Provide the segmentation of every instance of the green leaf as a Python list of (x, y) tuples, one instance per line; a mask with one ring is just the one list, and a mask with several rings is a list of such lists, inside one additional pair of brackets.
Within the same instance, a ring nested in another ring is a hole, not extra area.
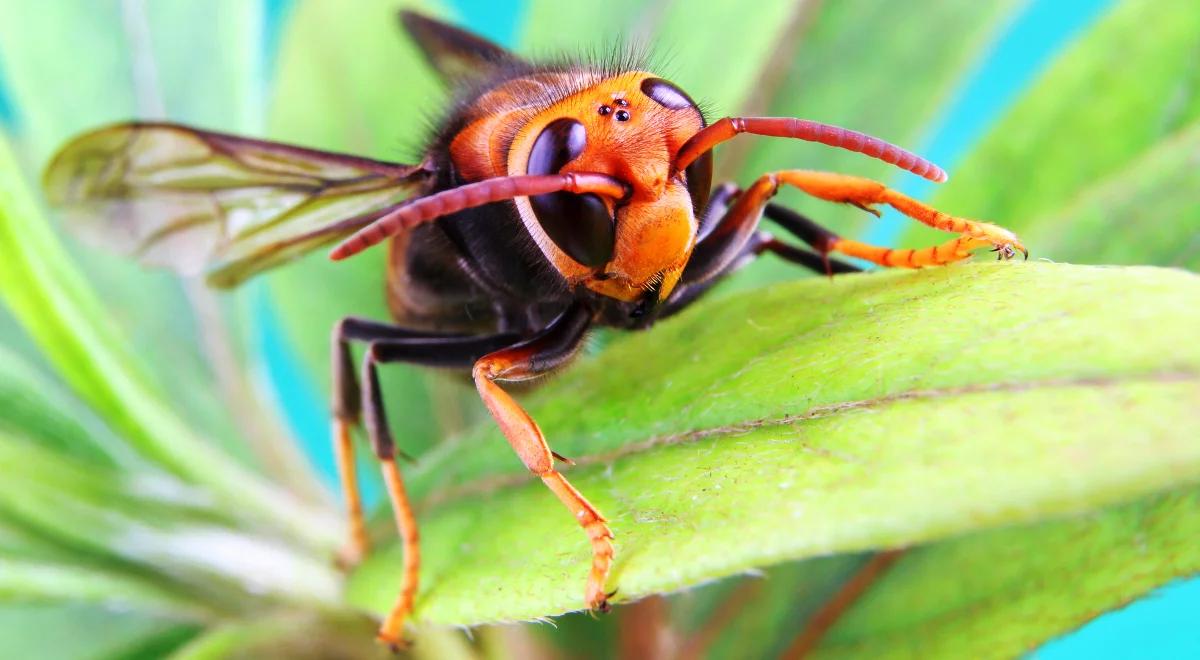
[[(249, 115), (262, 114), (262, 82), (256, 43), (260, 28), (260, 7), (252, 2), (221, 0), (200, 6), (77, 1), (25, 6), (0, 1), (0, 61), (19, 116), (13, 141), (25, 159), (22, 164), (30, 180), (35, 180), (51, 153), (75, 133), (117, 120), (166, 118), (245, 132)], [(235, 437), (235, 423), (227, 413), (230, 399), (237, 401), (227, 381), (218, 383), (225, 361), (211, 359), (217, 349), (230, 343), (211, 295), (167, 272), (148, 274), (136, 263), (66, 240), (69, 256), (104, 300), (118, 334), (135, 347), (145, 375), (187, 421), (243, 460), (250, 458), (249, 444)]]
[[(1121, 3), (1060, 57), (996, 125), (975, 151), (952, 173), (952, 180), (934, 199), (935, 206), (951, 214), (988, 219), (1022, 234), (1034, 255), (1059, 260), (1196, 265), (1198, 221), (1195, 202), (1195, 162), (1187, 145), (1195, 143), (1194, 129), (1185, 130), (1200, 118), (1200, 69), (1195, 64), (1200, 47), (1200, 13), (1186, 3), (1157, 4), (1131, 0)], [(930, 231), (915, 227), (903, 244), (924, 244), (945, 238)]]
[(648, 5), (640, 0), (617, 0), (607, 3), (564, 3), (553, 0), (528, 0), (523, 19), (518, 28), (518, 53), (528, 56), (542, 57), (561, 54), (581, 55), (585, 52), (601, 55), (609, 54), (607, 49), (620, 45), (612, 42), (613, 38), (646, 37), (656, 26), (663, 8), (669, 2), (661, 2)]
[[(1200, 572), (1200, 554), (1189, 548), (1200, 529), (1200, 490), (1171, 492), (1069, 519), (981, 532), (910, 550), (864, 594), (828, 633), (813, 657), (1016, 657), (1053, 636), (1074, 628), (1105, 611), (1119, 607), (1178, 576)], [(721, 596), (743, 591), (753, 595), (713, 642), (710, 657), (778, 657), (794, 640), (805, 622), (853, 573), (862, 560), (847, 555), (790, 563), (768, 569), (764, 575), (717, 584)], [(701, 634), (700, 618), (693, 615), (683, 629), (689, 635)], [(675, 603), (685, 605), (714, 588), (682, 594)]]
[[(52, 153), (74, 134), (107, 123), (135, 118), (165, 118), (236, 132), (261, 128), (263, 85), (257, 37), (262, 28), (260, 4), (226, 0), (200, 4), (66, 1), (53, 3), (0, 2), (0, 66), (19, 117), (14, 138), (27, 179), (35, 181)], [(227, 410), (251, 405), (232, 390), (226, 362), (236, 362), (236, 356), (219, 355), (231, 343), (214, 295), (167, 272), (148, 273), (132, 261), (67, 241), (70, 258), (105, 302), (104, 306), (125, 343), (137, 347), (135, 360), (155, 386), (187, 422), (245, 461), (249, 459), (248, 447), (270, 440), (250, 431), (251, 443), (236, 439), (234, 428), (250, 414), (229, 415)], [(261, 451), (274, 457), (284, 452)]]
[[(111, 3), (61, 2), (33, 5), (15, 2), (0, 2), (0, 62), (32, 163), (44, 162), (67, 136), (94, 126), (98, 122), (116, 121), (135, 114), (135, 101), (132, 94), (133, 70), (129, 63), (126, 42), (112, 37), (123, 33), (120, 16)], [(90, 75), (79, 75), (82, 64)], [(72, 84), (48, 84), (52, 81), (68, 81)]]
[(6, 596), (41, 599), (70, 594), (72, 583), (78, 599), (106, 597), (127, 607), (194, 618), (204, 612), (241, 613), (275, 600), (306, 606), (329, 607), (336, 601), (338, 580), (326, 558), (302, 553), (266, 535), (238, 531), (224, 524), (227, 513), (210, 501), (206, 492), (154, 471), (124, 474), (0, 436), (0, 468), (7, 476), (0, 484), (0, 521), (54, 548), (44, 556), (33, 556), (17, 547), (0, 578)]
[(1075, 628), (1102, 613), (1121, 606), (1176, 577), (1200, 573), (1200, 555), (1194, 543), (1200, 532), (1200, 492), (1194, 488), (1168, 493), (1059, 522), (985, 532), (915, 550), (899, 561), (831, 631), (815, 657), (862, 658), (913, 657), (913, 640), (920, 640), (919, 653), (931, 657), (1017, 656), (1052, 637)]
[(0, 299), (9, 307), (65, 381), (142, 456), (198, 484), (203, 484), (228, 504), (238, 503), (231, 516), (259, 516), (258, 524), (278, 526), (298, 540), (326, 550), (336, 544), (336, 525), (322, 521), (323, 513), (304, 506), (285, 493), (246, 470), (192, 432), (157, 396), (109, 319), (99, 299), (57, 241), (37, 205), (30, 196), (6, 142), (0, 141), (0, 254)]
[(132, 576), (106, 572), (93, 566), (85, 567), (0, 557), (0, 602), (45, 602), (90, 603), (102, 606), (136, 611), (157, 616), (169, 616), (181, 620), (202, 620), (208, 613), (189, 600), (146, 580), (138, 580)]
[[(867, 556), (845, 554), (786, 563), (771, 567), (759, 574), (721, 582), (713, 586), (685, 592), (678, 597), (674, 611), (682, 610), (677, 625), (689, 641), (706, 635), (712, 638), (705, 657), (779, 657), (820, 607), (827, 603), (867, 560)], [(724, 607), (730, 617), (724, 625), (711, 630), (714, 619)], [(710, 611), (703, 612), (704, 618), (697, 617), (696, 605), (706, 605)], [(678, 607), (681, 602), (693, 607)]]
[(152, 617), (89, 605), (33, 604), (6, 604), (0, 607), (0, 635), (6, 655), (17, 658), (52, 658), (56, 660), (87, 660), (145, 658), (160, 657), (195, 633), (195, 626), (181, 624), (169, 618)]
[[(691, 3), (685, 2), (635, 3), (567, 3), (533, 0), (520, 38), (519, 54), (535, 57), (557, 54), (579, 57), (607, 58), (617, 48), (648, 51), (649, 64), (713, 110), (724, 113), (735, 112), (761, 83), (762, 76), (781, 46), (787, 54), (817, 3), (789, 0), (766, 0), (755, 4), (754, 12), (730, 2)], [(715, 70), (721, 70), (721, 76), (710, 75)], [(618, 34), (625, 43), (614, 41)]]
[[(223, 660), (227, 658), (355, 658), (385, 660), (395, 655), (374, 640), (374, 623), (363, 617), (326, 613), (322, 616), (311, 613), (258, 616), (241, 622), (231, 622), (212, 627), (170, 655), (171, 660)], [(424, 646), (427, 639), (423, 636), (419, 644)]]
[(178, 121), (245, 128), (261, 124), (262, 84), (258, 36), (262, 28), (262, 8), (255, 3), (222, 0), (191, 6), (175, 3), (121, 4), (70, 0), (34, 5), (16, 2), (0, 2), (0, 64), (19, 118), (22, 137), (33, 163), (43, 163), (66, 138), (100, 124), (134, 118), (161, 118), (165, 114)]
[(32, 441), (49, 448), (109, 467), (114, 466), (116, 457), (128, 458), (129, 451), (124, 451), (120, 441), (116, 438), (88, 411), (76, 401), (67, 396), (33, 367), (7, 350), (0, 348), (0, 372), (6, 376), (0, 383), (0, 435), (10, 435)]
[(1061, 209), (1038, 218), (1021, 237), (1040, 254), (1058, 260), (1120, 264), (1151, 263), (1200, 270), (1200, 206), (1197, 202), (1197, 193), (1200, 189), (1200, 168), (1196, 159), (1200, 150), (1200, 122), (1195, 122), (1188, 128), (1170, 136), (1130, 162), (1124, 169), (1087, 187)]
[[(835, 123), (872, 134), (915, 150), (922, 131), (959, 85), (1007, 17), (1020, 6), (1015, 2), (970, 3), (947, 1), (925, 3), (919, 12), (907, 5), (864, 0), (824, 4), (795, 51), (774, 94), (768, 98), (770, 114), (802, 117)], [(763, 138), (756, 145), (744, 173), (751, 176), (778, 169), (810, 168), (859, 173), (869, 176), (894, 176), (900, 173), (892, 167), (857, 155), (817, 145), (804, 146), (793, 141)], [(822, 206), (822, 218), (831, 215), (829, 208)]]
[[(284, 28), (270, 109), (271, 137), (321, 148), (388, 160), (419, 157), (419, 143), (427, 129), (423, 113), (436, 109), (444, 97), (441, 86), (399, 24), (396, 3), (385, 0), (370, 0), (357, 4), (353, 12), (334, 0), (318, 0), (297, 5)], [(437, 2), (406, 3), (412, 8), (436, 14)]]
[[(816, 280), (702, 304), (646, 333), (624, 337), (596, 360), (578, 366), (527, 399), (554, 450), (580, 461), (569, 477), (611, 520), (619, 553), (611, 585), (627, 598), (689, 586), (705, 580), (791, 559), (924, 543), (972, 531), (1092, 511), (1200, 480), (1200, 408), (1200, 348), (1192, 341), (1199, 323), (1200, 278), (1171, 270), (1072, 267), (1048, 264), (994, 264)], [(588, 554), (582, 535), (541, 485), (530, 481), (495, 430), (487, 426), (435, 452), (409, 472), (413, 490), (425, 501), (422, 533), (425, 580), (416, 615), (422, 621), (464, 624), (552, 615), (579, 607)], [(400, 558), (392, 551), (367, 564), (352, 580), (351, 599), (378, 611), (390, 604)]]

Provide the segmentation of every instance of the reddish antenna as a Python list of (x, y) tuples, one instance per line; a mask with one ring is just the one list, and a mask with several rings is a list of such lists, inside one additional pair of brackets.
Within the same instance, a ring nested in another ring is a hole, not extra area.
[(762, 117), (730, 118), (726, 117), (694, 134), (677, 152), (673, 166), (675, 172), (682, 171), (700, 156), (709, 151), (719, 144), (743, 133), (766, 136), (791, 138), (820, 143), (873, 157), (938, 183), (945, 182), (949, 178), (944, 171), (934, 164), (902, 148), (863, 133), (823, 123), (803, 119)]
[(628, 194), (628, 186), (618, 180), (604, 174), (583, 172), (548, 175), (519, 175), (486, 179), (404, 202), (364, 227), (332, 249), (329, 256), (333, 261), (345, 259), (400, 232), (425, 222), (469, 208), (516, 197), (538, 195), (561, 191), (576, 193), (593, 193), (620, 199)]

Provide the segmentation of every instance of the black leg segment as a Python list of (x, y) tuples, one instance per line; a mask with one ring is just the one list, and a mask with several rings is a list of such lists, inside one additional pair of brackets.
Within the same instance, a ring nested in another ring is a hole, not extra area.
[(812, 247), (820, 253), (824, 254), (829, 252), (840, 237), (803, 215), (797, 212), (777, 204), (769, 203), (764, 210), (764, 216), (789, 233)]
[(483, 356), (516, 343), (520, 338), (512, 333), (478, 337), (384, 340), (374, 341), (368, 347), (363, 357), (362, 368), (363, 389), (361, 400), (365, 408), (363, 418), (365, 428), (373, 449), (380, 459), (392, 459), (395, 454), (395, 443), (388, 424), (380, 390), (377, 369), (377, 364), (400, 362), (424, 366), (467, 369)]
[[(382, 458), (390, 458), (394, 453), (394, 444), (386, 423), (376, 369), (378, 363), (402, 362), (433, 367), (469, 369), (479, 357), (519, 342), (522, 337), (513, 333), (478, 336), (433, 333), (404, 328), (384, 323), (348, 316), (336, 325), (332, 334), (333, 412), (337, 419), (350, 424), (355, 424), (366, 405), (365, 425), (374, 450)], [(351, 341), (369, 342), (362, 364), (362, 389), (355, 374), (349, 345)]]

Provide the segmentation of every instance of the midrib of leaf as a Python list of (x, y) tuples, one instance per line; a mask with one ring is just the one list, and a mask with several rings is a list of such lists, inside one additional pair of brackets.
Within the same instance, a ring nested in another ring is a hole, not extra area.
[[(1190, 440), (1200, 434), (1200, 348), (1190, 341), (1200, 313), (1186, 302), (1200, 295), (1200, 277), (1158, 269), (1105, 269), (1045, 264), (997, 264), (804, 282), (759, 292), (754, 298), (713, 300), (664, 323), (652, 332), (625, 338), (528, 399), (554, 450), (572, 457), (591, 457), (567, 474), (609, 518), (617, 538), (619, 560), (611, 584), (628, 597), (671, 590), (779, 561), (924, 543), (982, 529), (1040, 521), (1103, 508), (1200, 481), (1200, 447)], [(544, 616), (576, 608), (588, 549), (567, 515), (522, 468), (495, 430), (487, 426), (409, 470), (418, 494), (496, 478), (493, 488), (430, 504), (421, 516), (425, 591), (418, 603), (418, 619), (461, 624)], [(352, 599), (378, 609), (390, 603), (399, 559), (394, 549), (373, 560), (352, 578)]]
[[(627, 598), (675, 589), (786, 560), (925, 543), (977, 530), (1060, 517), (1106, 507), (1200, 479), (1200, 451), (1190, 439), (1200, 432), (1194, 409), (1200, 388), (1195, 379), (1185, 382), (980, 393), (936, 401), (901, 401), (879, 410), (840, 415), (689, 444), (658, 447), (612, 464), (571, 471), (571, 479), (608, 516), (617, 538), (618, 560), (611, 583)], [(422, 517), (425, 595), (418, 602), (418, 618), (436, 623), (472, 624), (501, 619), (526, 619), (580, 608), (580, 585), (588, 553), (572, 523), (538, 483), (440, 507)], [(351, 598), (378, 610), (391, 603), (399, 556), (393, 549), (373, 560), (352, 579)], [(965, 437), (954, 434), (968, 422), (986, 427)]]
[[(1156, 346), (1178, 346), (1168, 371), (1193, 372), (1200, 368), (1200, 351), (1184, 325), (1165, 321), (1186, 310), (1198, 284), (1186, 275), (1148, 269), (1122, 270), (1130, 285), (1096, 297), (1083, 295), (1115, 272), (1102, 269), (1031, 263), (963, 266), (915, 273), (894, 272), (807, 282), (706, 301), (656, 326), (652, 333), (635, 333), (612, 343), (603, 359), (580, 363), (524, 399), (555, 451), (574, 459), (614, 452), (631, 443), (744, 423), (748, 419), (782, 419), (819, 408), (919, 391), (1084, 378), (1116, 378), (1154, 373), (1166, 366)], [(412, 489), (419, 495), (497, 475), (524, 475), (505, 442), (488, 423), (432, 451), (412, 471)], [(1163, 300), (1159, 307), (1142, 304), (1149, 292)], [(1023, 296), (1039, 295), (1037, 304), (1022, 303)]]
[[(1050, 392), (1060, 388), (1075, 387), (1106, 388), (1139, 383), (1200, 383), (1200, 371), (1185, 368), (1177, 371), (1169, 370), (1115, 377), (1093, 377), (1036, 381), (988, 383), (941, 389), (904, 391), (874, 398), (816, 406), (801, 413), (758, 419), (715, 427), (699, 428), (679, 433), (654, 436), (624, 445), (609, 452), (571, 457), (575, 467), (584, 467), (609, 464), (658, 447), (705, 441), (718, 442), (723, 438), (735, 437), (761, 429), (777, 428), (853, 412), (882, 408), (900, 401), (932, 401), (985, 392), (1022, 392), (1035, 391)], [(420, 503), (421, 509), (430, 509), (463, 498), (485, 496), (498, 490), (532, 481), (533, 477), (525, 472), (492, 476), (461, 485), (431, 491)]]

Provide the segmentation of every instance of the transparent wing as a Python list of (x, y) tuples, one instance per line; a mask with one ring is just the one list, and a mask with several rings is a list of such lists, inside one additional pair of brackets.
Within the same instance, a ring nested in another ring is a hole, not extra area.
[(170, 267), (184, 274), (206, 274), (212, 286), (231, 287), (251, 276), (346, 236), (404, 202), (429, 181), (432, 171), (422, 166), (408, 166), (198, 130), (181, 125), (158, 123), (130, 123), (106, 127), (75, 138), (54, 157), (43, 178), (48, 201), (64, 209), (67, 223), (89, 241), (135, 256), (145, 264)]

